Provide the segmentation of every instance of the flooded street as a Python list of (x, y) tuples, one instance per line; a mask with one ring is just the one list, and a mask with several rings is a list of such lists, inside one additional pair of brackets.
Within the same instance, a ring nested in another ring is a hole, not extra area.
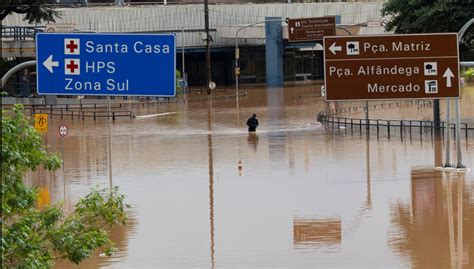
[[(128, 225), (112, 229), (112, 238), (119, 250), (114, 257), (102, 257), (98, 253), (78, 266), (58, 262), (56, 268), (411, 268), (474, 268), (474, 177), (472, 173), (460, 174), (435, 172), (433, 168), (444, 156), (439, 149), (443, 146), (433, 138), (428, 130), (413, 129), (413, 136), (405, 129), (402, 136), (397, 128), (389, 136), (385, 127), (377, 138), (373, 129), (369, 135), (358, 127), (334, 127), (317, 123), (316, 115), (328, 106), (319, 96), (319, 85), (288, 87), (284, 89), (244, 88), (248, 94), (238, 100), (231, 98), (197, 102), (136, 105), (131, 108), (138, 117), (132, 120), (119, 118), (111, 125), (112, 179), (109, 179), (108, 144), (109, 128), (106, 120), (52, 119), (46, 139), (51, 151), (61, 152), (61, 140), (56, 130), (61, 123), (68, 124), (70, 133), (65, 139), (65, 181), (61, 169), (51, 173), (39, 170), (28, 179), (29, 183), (40, 187), (53, 204), (63, 201), (68, 210), (94, 186), (118, 186), (130, 205)], [(370, 117), (384, 119), (431, 119), (432, 107), (406, 106), (370, 111)], [(474, 123), (474, 84), (463, 89), (461, 105), (462, 122)], [(474, 131), (470, 130), (467, 142), (463, 130), (462, 143), (463, 163), (472, 169), (474, 165)], [(249, 134), (245, 123), (254, 112), (260, 123), (256, 134)], [(444, 121), (444, 101), (441, 101)], [(452, 162), (456, 161), (454, 148)]]

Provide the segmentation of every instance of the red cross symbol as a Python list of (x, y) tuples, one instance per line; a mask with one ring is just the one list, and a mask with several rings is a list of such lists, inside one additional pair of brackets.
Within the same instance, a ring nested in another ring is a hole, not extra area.
[(79, 45), (75, 44), (74, 40), (70, 40), (69, 42), (70, 43), (66, 45), (66, 48), (70, 50), (69, 51), (70, 53), (74, 53), (74, 50), (79, 47), (77, 46)]
[(67, 66), (68, 69), (70, 69), (70, 72), (73, 73), (76, 71), (74, 70), (78, 68), (78, 65), (74, 63), (74, 60), (71, 60), (69, 64)]
[(80, 39), (78, 38), (65, 38), (64, 41), (64, 54), (67, 55), (79, 55), (80, 53)]
[(80, 59), (65, 59), (65, 74), (68, 75), (80, 75)]

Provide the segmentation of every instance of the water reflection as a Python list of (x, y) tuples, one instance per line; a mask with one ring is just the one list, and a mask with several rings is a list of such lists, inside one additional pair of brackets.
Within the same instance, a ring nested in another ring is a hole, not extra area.
[(249, 132), (247, 139), (249, 146), (251, 146), (255, 152), (257, 151), (257, 147), (259, 138), (257, 134), (254, 132)]
[[(282, 88), (269, 88), (266, 90), (267, 112), (267, 119), (265, 124), (269, 128), (282, 130), (287, 126), (291, 129), (291, 125), (285, 120), (284, 106), (285, 102), (284, 89)], [(287, 150), (287, 143), (286, 139), (287, 137), (284, 133), (280, 132), (269, 132), (268, 135), (269, 142), (268, 149), (268, 153), (270, 158), (270, 162), (274, 165), (279, 165), (283, 161), (287, 159), (286, 148)]]
[[(471, 230), (474, 225), (474, 210), (472, 182), (466, 183), (464, 174), (456, 174), (436, 172), (431, 168), (418, 168), (411, 171), (411, 205), (401, 201), (396, 202), (391, 205), (391, 213), (393, 226), (390, 235), (389, 242), (392, 248), (415, 267), (420, 268), (474, 268), (474, 235)], [(470, 228), (464, 233), (464, 227)], [(469, 183), (469, 188), (464, 187)]]
[(51, 205), (51, 200), (49, 190), (47, 187), (38, 187), (37, 210), (43, 210), (47, 207)]
[(434, 167), (441, 167), (443, 164), (443, 141), (441, 135), (438, 134), (437, 136), (435, 133), (434, 140), (434, 147), (433, 145), (434, 151)]
[(340, 249), (342, 237), (341, 219), (303, 219), (295, 218), (293, 221), (293, 239), (295, 248), (305, 248), (309, 247), (314, 248), (323, 248), (332, 251), (336, 251)]
[(212, 127), (212, 123), (213, 119), (212, 118), (213, 112), (212, 99), (210, 99), (208, 105), (209, 103), (208, 110), (208, 128), (209, 132), (208, 136), (208, 157), (209, 165), (208, 163), (209, 171), (209, 197), (210, 231), (210, 252), (211, 268), (215, 268), (215, 238), (214, 229), (215, 231), (214, 222), (214, 167), (213, 154), (212, 133), (211, 135)]

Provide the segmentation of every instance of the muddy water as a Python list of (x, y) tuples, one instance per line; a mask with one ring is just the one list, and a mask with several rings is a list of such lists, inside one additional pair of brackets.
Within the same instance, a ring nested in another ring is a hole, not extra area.
[[(112, 179), (108, 173), (108, 124), (104, 121), (62, 120), (69, 126), (70, 134), (65, 140), (65, 181), (61, 169), (52, 174), (41, 171), (31, 176), (29, 183), (42, 187), (52, 203), (63, 201), (68, 209), (93, 186), (118, 185), (131, 205), (129, 225), (112, 229), (112, 239), (117, 243), (118, 251), (114, 257), (100, 257), (99, 253), (77, 268), (392, 268), (474, 268), (474, 177), (470, 174), (441, 174), (433, 170), (435, 163), (440, 163), (442, 145), (427, 132), (414, 135), (382, 132), (378, 138), (356, 128), (334, 128), (316, 123), (316, 114), (327, 106), (318, 96), (319, 87), (313, 85), (308, 87), (289, 87), (285, 89), (248, 89), (248, 95), (237, 102), (233, 99), (133, 107), (134, 113), (143, 116), (132, 120), (120, 119), (111, 125)], [(404, 117), (415, 119), (431, 114), (431, 108), (408, 107), (372, 112), (371, 116), (404, 112)], [(464, 164), (474, 167), (474, 132), (462, 142)], [(256, 134), (247, 134), (245, 122), (252, 113), (256, 113), (260, 123)], [(50, 131), (46, 138), (51, 150), (61, 152), (61, 141), (55, 131)], [(467, 97), (463, 102), (464, 119), (473, 119)], [(61, 121), (53, 118), (51, 130), (56, 130)], [(61, 262), (56, 268), (76, 268)]]

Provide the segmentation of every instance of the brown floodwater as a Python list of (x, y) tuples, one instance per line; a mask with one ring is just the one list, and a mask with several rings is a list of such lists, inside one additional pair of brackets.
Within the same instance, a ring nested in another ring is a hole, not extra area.
[[(132, 120), (120, 118), (112, 124), (110, 130), (112, 177), (109, 177), (108, 142), (109, 128), (106, 120), (52, 119), (45, 139), (51, 151), (61, 152), (61, 140), (56, 132), (60, 123), (69, 125), (70, 134), (64, 139), (64, 180), (62, 169), (51, 173), (39, 171), (31, 175), (26, 181), (42, 188), (42, 203), (63, 203), (68, 210), (94, 186), (118, 186), (130, 205), (128, 225), (113, 228), (110, 234), (119, 251), (113, 257), (101, 257), (99, 251), (78, 267), (62, 262), (55, 268), (474, 268), (474, 178), (472, 174), (435, 172), (434, 167), (442, 162), (442, 142), (432, 138), (430, 131), (414, 129), (411, 136), (407, 129), (401, 134), (397, 128), (389, 135), (383, 127), (378, 138), (372, 128), (370, 135), (358, 128), (319, 125), (315, 116), (328, 106), (318, 95), (319, 85), (295, 85), (284, 89), (246, 88), (248, 94), (238, 100), (231, 98), (196, 102), (141, 105), (130, 107), (138, 117)], [(401, 106), (370, 111), (370, 115), (377, 118), (430, 119), (432, 107), (409, 104)], [(463, 121), (474, 122), (474, 112), (470, 104), (474, 99), (474, 86), (464, 87), (461, 110)], [(474, 131), (469, 131), (468, 139), (462, 136), (463, 163), (469, 167), (474, 167)], [(255, 134), (247, 133), (245, 122), (254, 112), (261, 123)], [(452, 148), (452, 163), (456, 152)]]

